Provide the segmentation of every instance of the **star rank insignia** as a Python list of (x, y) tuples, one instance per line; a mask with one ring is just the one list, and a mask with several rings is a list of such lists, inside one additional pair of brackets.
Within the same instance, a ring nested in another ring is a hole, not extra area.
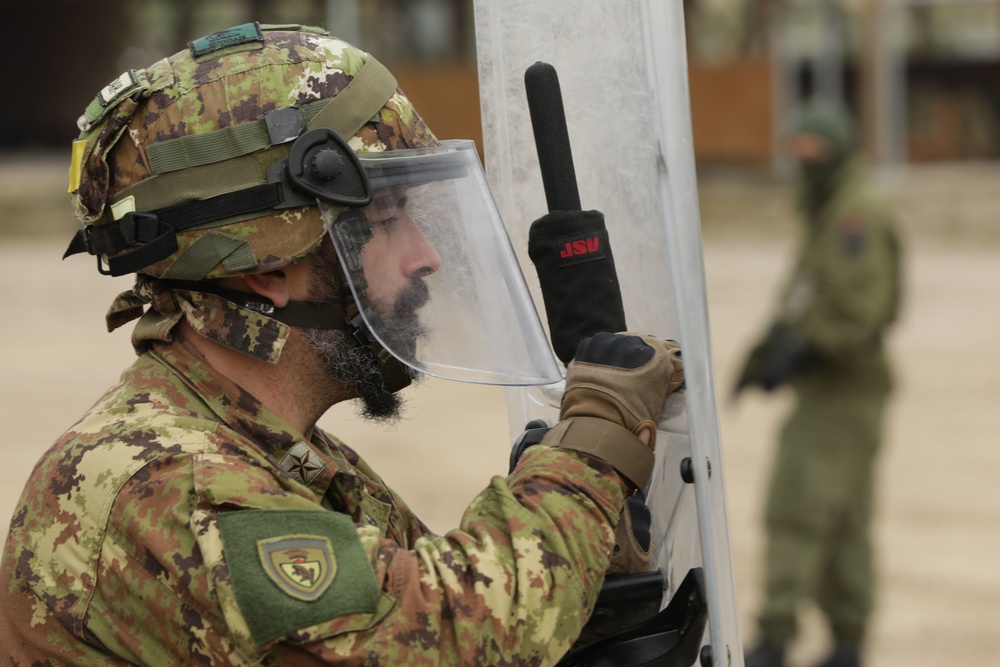
[(300, 441), (288, 451), (279, 463), (279, 466), (303, 484), (308, 486), (328, 465), (304, 442)]

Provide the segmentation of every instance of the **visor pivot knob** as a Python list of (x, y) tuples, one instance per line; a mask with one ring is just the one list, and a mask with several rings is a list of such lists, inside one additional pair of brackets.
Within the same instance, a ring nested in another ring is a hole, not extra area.
[(343, 168), (343, 159), (337, 151), (331, 148), (327, 148), (319, 151), (313, 156), (311, 170), (314, 176), (323, 180), (330, 180), (336, 178), (341, 172)]

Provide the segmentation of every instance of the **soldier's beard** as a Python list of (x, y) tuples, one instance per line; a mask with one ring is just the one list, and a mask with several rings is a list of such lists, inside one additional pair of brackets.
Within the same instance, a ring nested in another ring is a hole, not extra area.
[(396, 351), (410, 359), (415, 359), (415, 347), (418, 340), (428, 334), (427, 328), (421, 322), (417, 313), (430, 300), (429, 289), (421, 279), (414, 279), (403, 291), (396, 295), (394, 302), (390, 304), (372, 304), (385, 330), (391, 331)]
[[(345, 331), (334, 329), (320, 329), (310, 328), (305, 330), (305, 342), (323, 366), (327, 375), (359, 400), (358, 414), (366, 420), (391, 425), (400, 419), (405, 402), (403, 398), (389, 390), (373, 353)], [(340, 268), (330, 248), (329, 252), (320, 251), (320, 257), (316, 263), (311, 286), (312, 300), (319, 303), (333, 303), (342, 300)], [(389, 319), (407, 321), (408, 334), (415, 338), (423, 334), (419, 321), (411, 315), (428, 299), (418, 288), (412, 295), (409, 290), (397, 300)], [(423, 376), (407, 367), (413, 381), (418, 383)]]
[(404, 401), (398, 394), (390, 392), (372, 354), (343, 331), (326, 329), (307, 329), (306, 343), (324, 366), (328, 376), (343, 387), (353, 396), (359, 399), (358, 414), (367, 420), (392, 425), (401, 417)]

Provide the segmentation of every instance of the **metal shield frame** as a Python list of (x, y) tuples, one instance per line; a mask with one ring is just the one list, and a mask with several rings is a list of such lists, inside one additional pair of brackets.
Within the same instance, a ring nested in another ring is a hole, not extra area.
[[(680, 340), (684, 351), (687, 390), (677, 415), (660, 426), (655, 473), (648, 496), (653, 515), (658, 565), (667, 576), (666, 603), (691, 567), (704, 567), (710, 611), (706, 640), (712, 647), (715, 666), (743, 665), (729, 541), (724, 480), (713, 381), (691, 119), (682, 3), (656, 0), (475, 0), (480, 89), (487, 176), (538, 308), (542, 302), (537, 278), (526, 252), (530, 223), (547, 211), (525, 94), (524, 71), (537, 61), (551, 63), (558, 72), (583, 208), (603, 211), (614, 251), (629, 330)], [(528, 420), (540, 417), (555, 421), (558, 392), (545, 388), (508, 388), (507, 397), (512, 436), (520, 433)], [(683, 483), (679, 469), (684, 458), (691, 458), (694, 484)]]

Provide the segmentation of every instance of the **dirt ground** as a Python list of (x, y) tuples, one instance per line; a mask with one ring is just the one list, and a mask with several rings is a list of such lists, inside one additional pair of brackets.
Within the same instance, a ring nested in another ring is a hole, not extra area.
[[(943, 665), (1000, 665), (1000, 432), (1000, 263), (996, 206), (983, 194), (996, 186), (995, 168), (949, 175), (951, 186), (941, 183), (941, 170), (894, 182), (896, 201), (906, 220), (908, 299), (904, 317), (889, 343), (897, 365), (898, 383), (880, 469), (881, 484), (876, 529), (880, 586), (867, 663), (875, 667), (939, 667)], [(5, 314), (0, 336), (0, 530), (5, 535), (17, 496), (35, 460), (115, 379), (132, 358), (127, 332), (104, 333), (103, 313), (117, 292), (130, 287), (129, 280), (98, 276), (89, 257), (58, 261), (73, 226), (65, 224), (61, 235), (31, 219), (17, 198), (64, 179), (61, 165), (31, 178), (19, 163), (0, 163), (0, 291)], [(509, 446), (502, 390), (431, 380), (410, 394), (408, 418), (393, 430), (373, 429), (354, 417), (351, 406), (337, 406), (321, 424), (359, 449), (435, 530), (456, 526), (464, 506), (493, 475), (504, 472)], [(702, 182), (705, 262), (717, 390), (724, 397), (746, 346), (767, 317), (772, 294), (788, 260), (791, 243), (787, 204), (774, 185), (726, 177)], [(736, 406), (723, 402), (719, 408), (736, 579), (744, 641), (754, 640), (753, 614), (759, 598), (761, 549), (760, 510), (774, 434), (788, 398), (749, 395)], [(796, 665), (806, 665), (822, 651), (825, 633), (813, 612), (805, 611), (805, 633), (793, 653)], [(51, 216), (69, 217), (62, 204)]]

